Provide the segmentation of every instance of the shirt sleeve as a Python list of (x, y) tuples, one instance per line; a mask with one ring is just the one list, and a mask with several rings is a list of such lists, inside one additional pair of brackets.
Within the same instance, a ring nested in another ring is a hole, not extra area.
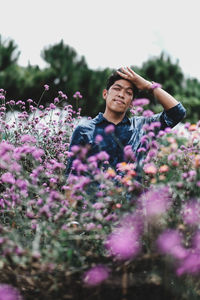
[(161, 124), (161, 125), (160, 129), (164, 129), (167, 127), (173, 128), (175, 126), (180, 122), (181, 122), (186, 115), (186, 110), (181, 103), (178, 103), (177, 105), (173, 107), (168, 110), (165, 110), (161, 113), (153, 115), (152, 117), (148, 118), (147, 123), (150, 123), (159, 121)]
[(170, 127), (172, 128), (180, 122), (181, 122), (186, 115), (186, 110), (181, 103), (178, 103), (177, 105), (173, 107), (168, 110), (163, 112), (161, 116), (161, 127), (163, 128)]

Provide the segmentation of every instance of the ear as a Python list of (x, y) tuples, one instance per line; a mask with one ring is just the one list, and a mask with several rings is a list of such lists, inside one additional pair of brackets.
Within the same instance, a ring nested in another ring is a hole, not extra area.
[(106, 100), (108, 92), (107, 89), (104, 89), (102, 95), (103, 95), (103, 99)]

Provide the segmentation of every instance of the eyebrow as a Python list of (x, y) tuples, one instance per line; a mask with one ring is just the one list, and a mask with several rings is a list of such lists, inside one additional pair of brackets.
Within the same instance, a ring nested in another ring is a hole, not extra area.
[[(113, 85), (116, 86), (117, 86), (121, 88), (124, 88), (124, 87), (117, 83)], [(125, 88), (127, 90), (129, 89), (133, 91), (133, 88), (129, 87)]]

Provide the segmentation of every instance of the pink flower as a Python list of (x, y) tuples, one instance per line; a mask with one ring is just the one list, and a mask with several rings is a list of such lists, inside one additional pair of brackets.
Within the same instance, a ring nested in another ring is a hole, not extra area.
[(59, 102), (59, 98), (57, 97), (55, 98), (54, 99), (54, 104), (60, 103)]
[(106, 127), (105, 126), (104, 132), (107, 134), (113, 133), (115, 130), (115, 129), (114, 125), (111, 124), (109, 125)]
[(76, 99), (82, 99), (82, 96), (80, 92), (78, 91), (72, 96)]
[(50, 107), (51, 110), (54, 110), (56, 107), (52, 102), (49, 107)]
[(195, 249), (198, 249), (196, 250), (200, 251), (200, 230), (196, 231), (196, 232), (192, 240), (192, 243)]
[(154, 113), (150, 110), (146, 110), (143, 112), (143, 116), (146, 117), (150, 117), (154, 115)]
[(26, 142), (31, 143), (35, 143), (36, 141), (35, 137), (34, 137), (30, 135), (22, 135), (20, 139), (21, 142), (24, 143)]
[(44, 155), (44, 150), (42, 149), (35, 148), (33, 152), (32, 151), (32, 155), (36, 160), (41, 158), (42, 155)]
[(125, 227), (121, 226), (123, 227), (117, 228), (108, 236), (106, 243), (105, 241), (105, 245), (110, 255), (114, 256), (119, 260), (126, 260), (131, 259), (138, 254), (139, 251), (141, 246), (140, 246), (138, 233), (136, 229), (131, 227)]
[(146, 152), (147, 150), (145, 149), (147, 148), (141, 147), (137, 150), (138, 154), (140, 152)]
[(147, 192), (143, 194), (142, 195), (139, 200), (140, 201), (143, 208), (144, 215), (148, 217), (146, 218), (151, 218), (153, 217), (164, 213), (170, 208), (171, 204), (171, 195), (170, 195), (168, 187), (167, 187), (156, 188), (158, 189), (153, 188), (151, 189)]
[(18, 179), (16, 181), (16, 186), (17, 186), (22, 190), (27, 190), (28, 184), (28, 182), (26, 180)]
[(93, 286), (97, 285), (101, 283), (107, 279), (109, 275), (109, 273), (108, 268), (102, 265), (98, 265), (94, 267), (93, 267), (84, 274), (83, 280), (86, 285)]
[(186, 224), (193, 225), (199, 225), (200, 219), (200, 206), (199, 202), (195, 200), (191, 200), (191, 201), (185, 204), (183, 208), (181, 214), (182, 212), (183, 219)]
[(185, 273), (194, 274), (196, 274), (200, 272), (200, 252), (190, 252), (187, 257), (181, 262), (179, 267), (177, 268), (176, 272), (179, 277)]
[(182, 242), (180, 233), (176, 230), (166, 230), (166, 231), (162, 233), (159, 237), (157, 241), (157, 245), (159, 249), (162, 253), (171, 255), (175, 258), (180, 259), (182, 259), (186, 257), (188, 253), (186, 249), (181, 245)]
[(97, 159), (102, 161), (107, 160), (109, 159), (109, 155), (106, 153), (108, 152), (102, 151), (100, 152), (96, 155)]
[(74, 145), (71, 147), (71, 151), (74, 153), (76, 153), (80, 150), (80, 146), (76, 145)]
[(96, 134), (95, 141), (98, 145), (103, 139), (103, 137), (102, 136), (98, 134), (97, 136)]
[(49, 85), (45, 84), (44, 87), (46, 91), (49, 90)]
[(9, 172), (5, 173), (1, 176), (1, 178), (2, 182), (7, 183), (14, 184), (15, 183), (15, 179), (11, 173)]
[(147, 163), (149, 164), (145, 164), (143, 168), (145, 173), (147, 174), (154, 175), (157, 173), (157, 169), (154, 163)]
[(22, 300), (22, 297), (16, 288), (12, 287), (11, 285), (5, 284), (0, 284), (0, 300)]
[(10, 151), (14, 150), (14, 146), (11, 144), (7, 142), (4, 141), (0, 143), (0, 157), (1, 157), (9, 151)]
[(150, 101), (148, 100), (150, 99), (144, 98), (139, 98), (141, 99), (137, 99), (133, 101), (132, 100), (132, 104), (135, 106), (143, 106), (148, 105)]
[(135, 161), (135, 155), (132, 149), (132, 146), (130, 145), (128, 145), (124, 147), (124, 159), (129, 162), (131, 161)]

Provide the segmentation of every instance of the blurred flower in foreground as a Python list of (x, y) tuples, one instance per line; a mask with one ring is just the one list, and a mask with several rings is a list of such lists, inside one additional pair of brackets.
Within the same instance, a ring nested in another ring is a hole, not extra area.
[(179, 277), (185, 273), (194, 274), (196, 274), (200, 272), (200, 252), (191, 252), (181, 263), (179, 267), (177, 268), (176, 272)]
[(5, 284), (0, 284), (0, 300), (22, 300), (22, 298), (20, 294), (17, 289), (9, 285)]
[(196, 200), (191, 200), (191, 201), (185, 204), (182, 210), (182, 215), (184, 222), (185, 223), (189, 225), (198, 225), (200, 221), (200, 203)]
[(138, 99), (137, 99), (133, 101), (132, 102), (133, 106), (143, 106), (148, 105), (150, 101), (148, 100), (150, 99), (144, 98), (140, 98)]
[(180, 233), (176, 230), (166, 230), (166, 231), (162, 233), (159, 237), (157, 241), (157, 245), (159, 249), (162, 253), (171, 255), (175, 258), (180, 259), (182, 259), (186, 257), (188, 253), (187, 249), (185, 249), (182, 245), (182, 241)]
[(110, 255), (115, 256), (116, 259), (121, 260), (126, 260), (131, 259), (138, 254), (139, 250), (140, 250), (139, 233), (137, 229), (137, 228), (132, 227), (134, 228), (128, 227), (130, 228), (123, 227), (119, 227), (121, 228), (116, 228), (108, 237), (106, 243), (105, 241), (105, 245)]
[(108, 268), (102, 265), (98, 265), (94, 267), (93, 267), (87, 271), (84, 275), (83, 280), (86, 285), (90, 286), (94, 286), (99, 284), (108, 278), (109, 274)]
[(143, 214), (148, 218), (150, 218), (167, 212), (171, 205), (171, 197), (170, 192), (168, 187), (164, 186), (163, 187), (157, 188), (153, 188), (148, 191), (141, 196), (139, 200), (140, 205), (142, 206)]
[(157, 169), (154, 163), (148, 163), (146, 164), (145, 164), (143, 168), (145, 173), (151, 175), (155, 175), (157, 173)]
[(106, 134), (109, 134), (114, 132), (115, 130), (115, 129), (114, 125), (111, 124), (107, 126), (104, 130)]

